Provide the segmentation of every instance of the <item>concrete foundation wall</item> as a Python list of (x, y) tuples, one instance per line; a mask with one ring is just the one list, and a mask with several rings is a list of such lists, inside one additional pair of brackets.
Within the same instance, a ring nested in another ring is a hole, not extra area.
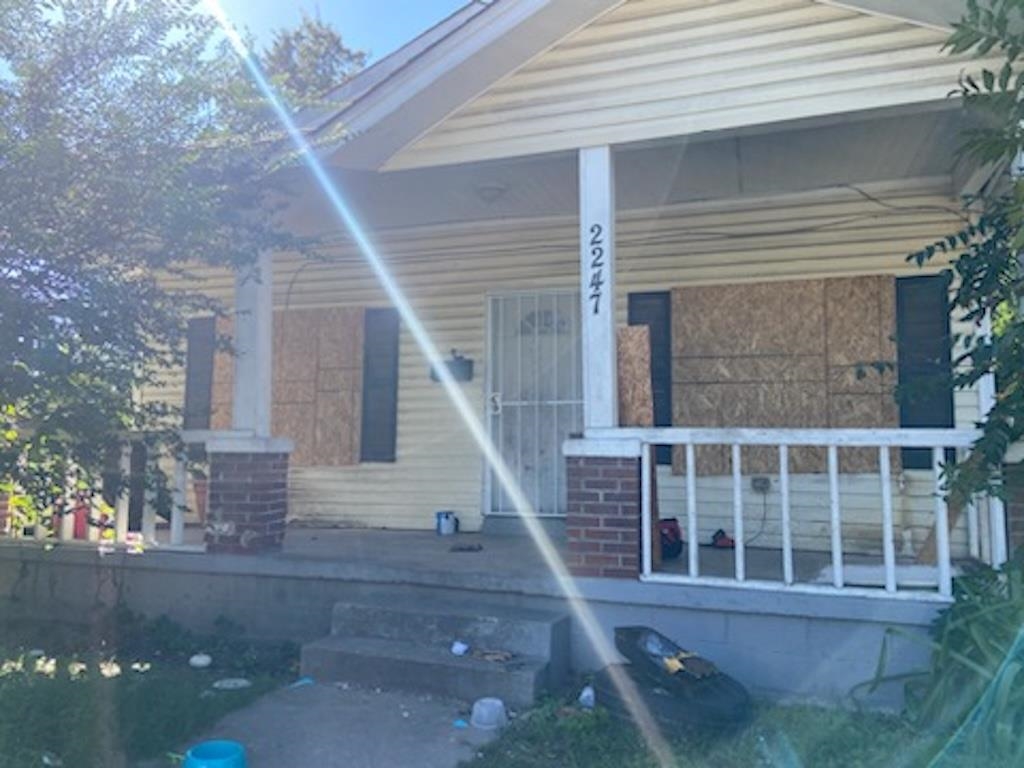
[[(394, 568), (366, 569), (341, 563), (237, 556), (152, 553), (133, 557), (121, 553), (100, 558), (95, 551), (67, 549), (47, 552), (28, 546), (1, 546), (0, 551), (0, 610), (4, 619), (37, 618), (87, 622), (119, 604), (149, 616), (165, 615), (194, 630), (210, 630), (219, 615), (232, 619), (254, 637), (308, 641), (329, 633), (332, 604), (343, 599), (380, 593), (382, 587), (401, 590), (404, 595), (438, 595), (463, 601), (571, 611), (548, 579), (479, 579), (469, 591), (464, 575), (429, 573), (414, 578)], [(666, 634), (687, 648), (703, 654), (757, 693), (768, 698), (843, 704), (853, 686), (872, 678), (887, 627), (922, 633), (937, 611), (937, 605), (907, 601), (776, 593), (729, 588), (656, 585), (624, 580), (581, 579), (578, 583), (601, 632), (611, 639), (614, 626), (644, 623)], [(890, 670), (895, 673), (920, 668), (928, 661), (924, 646), (897, 636), (889, 649)], [(581, 673), (602, 665), (578, 617), (573, 617), (572, 666)], [(875, 697), (871, 703), (888, 708), (900, 704), (900, 690), (894, 687)]]

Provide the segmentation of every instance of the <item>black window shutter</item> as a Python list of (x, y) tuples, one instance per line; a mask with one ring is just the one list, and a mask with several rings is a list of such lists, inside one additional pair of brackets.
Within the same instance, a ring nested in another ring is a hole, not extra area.
[[(671, 338), (671, 292), (666, 292), (631, 293), (628, 298), (628, 324), (633, 325), (647, 325), (650, 329), (652, 364), (652, 383), (655, 426), (672, 426), (672, 361)], [(672, 464), (672, 446), (657, 446), (657, 460), (659, 464)]]
[(128, 506), (129, 530), (134, 531), (141, 530), (147, 492), (146, 483), (147, 467), (149, 462), (147, 445), (140, 441), (131, 443), (130, 464), (130, 471), (128, 481), (128, 488), (129, 502)]
[(361, 447), (360, 456), (362, 462), (395, 462), (396, 456), (399, 343), (400, 321), (396, 310), (390, 309), (366, 309), (364, 319), (364, 331)]
[(211, 316), (189, 320), (187, 331), (186, 374), (183, 425), (184, 429), (202, 430), (209, 429), (210, 423), (214, 359), (216, 343), (216, 325), (215, 318)]
[[(951, 334), (947, 281), (942, 275), (897, 279), (897, 345), (900, 398), (900, 426), (908, 428), (950, 428), (954, 426), (954, 409), (951, 379)], [(933, 465), (930, 449), (903, 449), (902, 456), (904, 468), (927, 469)]]

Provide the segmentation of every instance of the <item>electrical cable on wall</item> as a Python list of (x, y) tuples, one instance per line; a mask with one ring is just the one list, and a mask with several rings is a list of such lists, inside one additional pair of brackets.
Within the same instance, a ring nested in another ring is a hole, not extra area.
[[(940, 213), (954, 216), (965, 222), (969, 221), (964, 211), (950, 206), (936, 205), (902, 205), (885, 200), (856, 185), (841, 185), (885, 211), (843, 216), (815, 224), (794, 227), (740, 231), (734, 231), (683, 226), (655, 235), (637, 236), (621, 235), (616, 243), (622, 247), (692, 245), (696, 239), (738, 241), (819, 233), (855, 224), (887, 218), (887, 213)], [(515, 246), (503, 246), (497, 252), (503, 255), (529, 255), (575, 250), (577, 245), (575, 239), (568, 237)], [(394, 260), (404, 264), (433, 261), (440, 257), (464, 256), (479, 256), (481, 252), (479, 245), (449, 246), (442, 249), (405, 254)], [(359, 262), (359, 256), (324, 251), (318, 261), (308, 262), (299, 268), (303, 270), (308, 266), (326, 266)], [(335, 247), (345, 242), (344, 238), (334, 238), (325, 248)]]
[(760, 494), (762, 497), (762, 516), (759, 529), (756, 534), (745, 540), (745, 545), (751, 545), (761, 537), (765, 531), (768, 511), (767, 498), (767, 492)]

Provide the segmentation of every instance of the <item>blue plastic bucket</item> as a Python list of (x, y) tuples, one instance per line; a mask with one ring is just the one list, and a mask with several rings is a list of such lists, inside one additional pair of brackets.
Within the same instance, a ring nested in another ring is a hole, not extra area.
[(247, 761), (244, 746), (238, 742), (223, 740), (217, 740), (200, 743), (188, 750), (184, 763), (184, 768), (247, 768)]

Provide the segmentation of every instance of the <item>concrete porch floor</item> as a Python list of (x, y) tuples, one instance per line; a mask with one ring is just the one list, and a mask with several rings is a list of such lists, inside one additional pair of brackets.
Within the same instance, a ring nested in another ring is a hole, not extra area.
[[(528, 536), (479, 533), (467, 533), (454, 536), (438, 536), (432, 532), (354, 529), (324, 529), (293, 527), (287, 532), (283, 552), (275, 557), (321, 560), (359, 564), (369, 568), (391, 565), (418, 571), (434, 571), (442, 569), (451, 573), (479, 577), (502, 575), (511, 579), (545, 578), (550, 575), (538, 549)], [(781, 549), (746, 547), (746, 575), (749, 580), (783, 581)], [(800, 583), (830, 582), (831, 555), (826, 552), (798, 550), (793, 552), (795, 580)], [(732, 579), (735, 574), (734, 551), (701, 546), (699, 558), (701, 576)], [(689, 566), (686, 547), (677, 559), (664, 561), (658, 572), (685, 575)], [(881, 556), (845, 554), (845, 566), (882, 567)], [(559, 555), (564, 555), (564, 543), (555, 540)], [(479, 551), (465, 551), (478, 546)]]
[[(288, 529), (282, 551), (255, 556), (255, 560), (304, 561), (343, 565), (369, 576), (378, 571), (410, 574), (444, 574), (454, 580), (464, 579), (468, 588), (481, 580), (506, 582), (541, 581), (554, 583), (539, 551), (528, 536), (487, 533), (461, 533), (454, 536), (437, 536), (434, 532), (351, 528), (321, 528), (291, 525)], [(749, 580), (782, 581), (781, 550), (771, 548), (748, 547), (746, 551), (746, 573)], [(797, 549), (794, 553), (794, 575), (798, 583), (829, 582), (830, 553)], [(700, 546), (700, 574), (707, 577), (732, 578), (735, 572), (734, 551)], [(686, 575), (689, 565), (685, 546), (679, 558), (664, 561), (658, 573)], [(843, 562), (849, 566), (882, 567), (881, 556), (846, 554)], [(186, 544), (201, 545), (202, 532), (197, 526), (186, 528)], [(564, 554), (564, 541), (554, 541), (560, 555)]]

